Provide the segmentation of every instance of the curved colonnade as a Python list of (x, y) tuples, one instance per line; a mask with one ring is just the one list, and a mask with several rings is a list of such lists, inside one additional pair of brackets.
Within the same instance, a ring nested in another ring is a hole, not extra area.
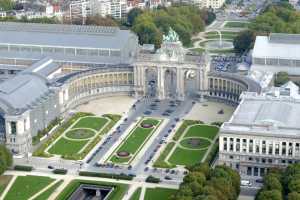
[(255, 92), (260, 93), (261, 89), (260, 85), (256, 82), (248, 77), (230, 73), (222, 72), (209, 72), (207, 77), (208, 81), (206, 93), (205, 97), (209, 99), (214, 99), (224, 101), (235, 105), (239, 103), (241, 93), (245, 91), (251, 92)]

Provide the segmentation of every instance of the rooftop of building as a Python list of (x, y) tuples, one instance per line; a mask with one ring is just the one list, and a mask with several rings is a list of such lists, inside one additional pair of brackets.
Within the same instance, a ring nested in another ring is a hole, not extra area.
[(275, 58), (290, 59), (294, 60), (296, 59), (300, 59), (300, 54), (298, 53), (300, 50), (300, 34), (290, 34), (276, 33), (272, 33), (268, 36), (257, 36), (256, 39), (252, 55), (253, 57), (262, 58)]
[(34, 106), (39, 103), (42, 98), (46, 98), (51, 92), (49, 88), (49, 81), (48, 76), (55, 71), (59, 69), (60, 66), (56, 64), (49, 58), (46, 58), (37, 62), (27, 69), (17, 74), (16, 76), (1, 83), (0, 84), (0, 106), (3, 112), (9, 113), (13, 113), (22, 112), (28, 108)]
[(92, 48), (115, 49), (123, 49), (127, 41), (132, 37), (136, 37), (131, 31), (127, 30), (121, 30), (117, 27), (86, 26), (76, 25), (50, 24), (21, 23), (9, 22), (0, 22), (0, 43), (8, 44), (31, 45), (37, 45), (65, 47), (84, 48)]
[[(285, 135), (289, 135), (300, 136), (300, 117), (299, 113), (300, 107), (300, 100), (287, 95), (274, 96), (266, 95), (267, 94), (259, 95), (256, 93), (244, 93), (242, 96), (242, 100), (229, 121), (223, 124), (222, 129), (223, 132), (235, 132), (245, 134), (249, 134), (253, 133), (258, 134), (267, 134), (284, 136)], [(290, 83), (286, 86), (291, 86)]]

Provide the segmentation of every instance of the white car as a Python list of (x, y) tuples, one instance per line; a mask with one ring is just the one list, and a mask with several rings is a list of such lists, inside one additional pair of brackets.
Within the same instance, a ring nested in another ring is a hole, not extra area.
[(241, 186), (248, 186), (248, 187), (252, 186), (252, 183), (248, 180), (241, 180)]

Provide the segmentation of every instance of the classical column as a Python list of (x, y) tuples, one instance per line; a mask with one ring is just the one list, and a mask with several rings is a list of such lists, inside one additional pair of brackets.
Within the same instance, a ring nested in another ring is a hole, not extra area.
[(185, 77), (184, 70), (178, 67), (177, 68), (177, 74), (176, 72), (177, 76), (177, 98), (180, 100), (184, 100), (185, 97), (184, 84)]

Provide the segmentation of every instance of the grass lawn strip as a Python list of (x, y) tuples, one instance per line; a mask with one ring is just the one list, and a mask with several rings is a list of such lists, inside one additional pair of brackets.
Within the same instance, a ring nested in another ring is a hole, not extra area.
[(147, 188), (145, 193), (144, 200), (169, 200), (172, 195), (176, 193), (177, 190), (173, 189), (163, 188)]
[(176, 165), (172, 165), (169, 163), (165, 162), (166, 158), (170, 153), (170, 152), (174, 147), (176, 143), (172, 141), (173, 142), (169, 142), (163, 151), (159, 156), (157, 160), (154, 163), (153, 167), (162, 168), (172, 168), (176, 167)]
[(47, 151), (51, 154), (60, 155), (64, 155), (68, 154), (70, 155), (75, 154), (80, 152), (83, 148), (89, 141), (90, 140), (78, 140), (80, 141), (73, 140), (69, 140), (63, 137), (61, 138)]
[(56, 199), (57, 200), (65, 200), (69, 198), (72, 194), (80, 185), (81, 184), (87, 184), (98, 185), (103, 186), (114, 187), (114, 189), (106, 199), (107, 200), (121, 200), (124, 195), (128, 189), (128, 185), (124, 184), (115, 183), (101, 182), (97, 181), (81, 180), (72, 180), (67, 186), (59, 195)]
[(63, 182), (63, 180), (61, 180), (57, 182), (41, 194), (39, 195), (35, 198), (33, 199), (36, 200), (47, 200), (51, 195)]
[[(161, 124), (162, 120), (149, 118), (144, 118), (139, 121), (139, 122), (134, 128), (122, 142), (116, 149), (109, 158), (108, 160), (112, 162), (119, 163), (124, 163), (124, 161), (128, 163), (129, 163), (135, 158), (138, 153), (143, 147), (148, 140), (153, 134)], [(132, 157), (125, 158), (121, 158), (114, 154), (121, 151), (125, 151), (130, 153)], [(151, 128), (144, 128), (139, 125), (146, 123), (152, 124), (155, 126)]]
[(217, 134), (218, 132), (218, 127), (210, 125), (206, 125), (202, 124), (201, 125), (197, 124), (195, 125), (191, 125), (188, 129), (186, 133), (184, 134), (184, 138), (191, 137), (200, 137), (198, 136), (205, 138), (209, 138), (207, 139), (213, 140)]
[(141, 188), (137, 188), (133, 194), (130, 198), (130, 200), (139, 200), (141, 193)]
[(0, 195), (2, 194), (9, 183), (11, 181), (12, 177), (11, 175), (4, 175), (0, 176)]
[(87, 116), (79, 119), (72, 127), (72, 129), (75, 128), (88, 128), (93, 129), (97, 131), (100, 131), (104, 125), (106, 125), (108, 121), (108, 119), (95, 116)]
[(105, 122), (100, 130), (92, 137), (88, 139), (84, 140), (67, 139), (66, 133), (67, 134), (70, 130), (71, 132), (76, 124), (77, 127), (80, 125), (81, 126), (89, 124), (93, 124), (92, 122), (85, 120), (78, 125), (78, 121), (79, 122), (83, 119), (89, 119), (89, 121), (92, 117), (93, 119), (97, 118), (102, 119), (102, 118), (86, 116), (87, 117), (80, 118), (65, 131), (52, 145), (53, 146), (49, 146), (48, 150), (46, 149), (48, 153), (58, 155), (71, 155), (78, 154), (84, 150), (94, 139), (96, 137), (106, 128), (111, 121), (111, 120), (107, 118), (107, 119), (103, 117), (103, 119), (106, 119)]
[(184, 149), (178, 146), (179, 147), (176, 147), (174, 152), (172, 154), (168, 160), (168, 162), (172, 164), (179, 165), (190, 166), (198, 163), (201, 162), (204, 157), (205, 154), (208, 149), (207, 148), (203, 150), (190, 150)]
[(36, 193), (38, 192), (49, 185), (50, 183), (54, 181), (55, 180), (48, 177), (38, 176), (32, 176), (26, 175), (28, 176), (18, 176), (15, 181), (11, 188), (9, 190), (7, 194), (4, 198), (4, 200), (26, 200), (28, 199)]

